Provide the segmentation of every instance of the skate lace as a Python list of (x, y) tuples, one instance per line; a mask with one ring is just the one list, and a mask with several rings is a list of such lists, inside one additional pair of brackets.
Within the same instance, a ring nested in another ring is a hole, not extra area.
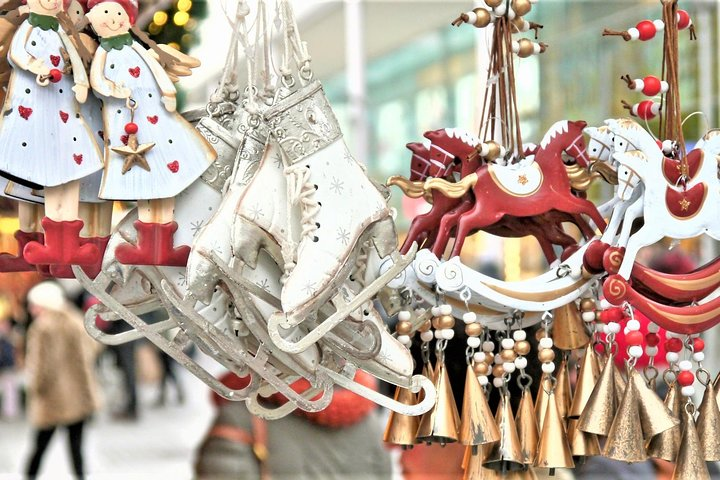
[(320, 210), (320, 206), (314, 198), (315, 186), (309, 182), (310, 176), (310, 169), (304, 165), (293, 165), (284, 169), (288, 180), (288, 194), (290, 201), (293, 205), (300, 204), (301, 208), (301, 227), (302, 225), (301, 239), (307, 237), (314, 240), (317, 238), (315, 234), (319, 228), (315, 219)]

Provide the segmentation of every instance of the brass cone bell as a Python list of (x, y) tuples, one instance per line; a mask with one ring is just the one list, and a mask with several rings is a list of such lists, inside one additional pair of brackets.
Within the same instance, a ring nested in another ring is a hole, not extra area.
[[(412, 447), (416, 442), (416, 435), (419, 425), (419, 417), (403, 415), (395, 412), (391, 412), (388, 421), (383, 438), (384, 442), (405, 447)], [(396, 401), (405, 405), (416, 405), (416, 395), (409, 390), (398, 386), (394, 397)]]
[(529, 389), (523, 389), (523, 392), (515, 420), (518, 432), (523, 460), (526, 465), (532, 465), (536, 457), (539, 438), (539, 433), (537, 421), (531, 393)]
[(472, 367), (468, 365), (465, 383), (462, 413), (460, 427), (460, 441), (463, 445), (474, 446), (487, 444), (496, 442), (500, 440), (500, 433), (489, 406), (487, 400), (484, 390), (479, 383)]
[(627, 382), (620, 369), (617, 365), (613, 365), (613, 377), (615, 385), (615, 389), (614, 389), (616, 401), (616, 406), (619, 406), (622, 401), (627, 384)]
[(553, 383), (549, 374), (543, 374), (535, 401), (535, 412), (538, 423), (538, 432), (542, 431), (544, 420), (547, 410), (549, 392), (553, 389)]
[[(671, 462), (675, 462), (679, 449), (683, 431), (681, 425), (679, 425), (667, 430), (652, 438), (649, 444), (647, 452), (649, 457), (662, 459)], [(681, 396), (676, 383), (672, 383), (669, 387), (663, 403), (671, 412), (675, 418), (681, 418)]]
[[(487, 453), (488, 445), (477, 448), (471, 447), (466, 448), (464, 463), (464, 471), (463, 480), (502, 480), (503, 478), (499, 473), (494, 470), (486, 468), (483, 465), (484, 455)], [(476, 451), (475, 455), (472, 451)]]
[(576, 387), (568, 416), (568, 418), (573, 419), (579, 418), (583, 410), (586, 406), (599, 377), (599, 373), (597, 369), (597, 356), (591, 347), (587, 347), (581, 360)]
[(566, 426), (569, 411), (572, 403), (572, 394), (569, 377), (569, 371), (567, 359), (563, 358), (559, 365), (556, 377), (557, 381), (555, 391), (555, 396), (560, 415)]
[(576, 303), (572, 302), (564, 306), (555, 309), (553, 313), (553, 320), (552, 335), (555, 346), (562, 350), (574, 350), (584, 347), (590, 343), (590, 338), (586, 330)]
[(538, 451), (535, 462), (535, 467), (546, 468), (551, 469), (550, 475), (553, 476), (553, 470), (557, 468), (574, 468), (574, 464), (565, 426), (560, 414), (555, 393), (551, 391), (548, 396), (548, 410), (546, 414), (545, 419), (538, 446)]
[(570, 419), (568, 422), (568, 437), (572, 454), (577, 463), (582, 463), (586, 457), (598, 456), (601, 452), (599, 442), (597, 435), (580, 431), (577, 427), (579, 422), (578, 419)]
[(681, 442), (673, 474), (673, 480), (708, 480), (711, 478), (706, 463), (702, 457), (702, 452), (700, 444), (700, 440), (697, 433), (693, 416), (687, 411), (684, 418), (684, 428)]
[(458, 441), (458, 433), (460, 422), (458, 411), (450, 384), (445, 364), (439, 363), (437, 369), (435, 383), (437, 394), (437, 399), (435, 405), (431, 410), (424, 414), (420, 422), (416, 438), (418, 442), (435, 443), (446, 444)]
[(578, 428), (582, 431), (602, 436), (607, 436), (610, 430), (615, 414), (617, 408), (615, 391), (615, 381), (614, 374), (615, 370), (614, 361), (614, 355), (609, 355), (607, 359), (600, 378), (596, 384), (579, 419)]
[(654, 391), (650, 390), (642, 376), (633, 368), (628, 368), (628, 385), (634, 384), (639, 400), (638, 404), (643, 435), (645, 440), (649, 440), (653, 437), (678, 425), (680, 422), (664, 404)]
[(623, 400), (616, 412), (604, 449), (603, 455), (611, 459), (631, 463), (643, 461), (647, 459), (640, 417), (639, 398), (636, 386), (633, 382), (629, 382), (624, 393)]
[(715, 389), (712, 383), (708, 383), (699, 410), (697, 422), (697, 433), (699, 438), (701, 450), (701, 454), (706, 462), (713, 462), (720, 461), (720, 410), (717, 403)]
[(516, 426), (508, 393), (502, 393), (501, 400), (496, 415), (496, 422), (499, 428), (500, 434), (500, 441), (487, 446), (487, 454), (484, 459), (483, 463), (485, 467), (504, 473), (524, 468), (523, 456)]

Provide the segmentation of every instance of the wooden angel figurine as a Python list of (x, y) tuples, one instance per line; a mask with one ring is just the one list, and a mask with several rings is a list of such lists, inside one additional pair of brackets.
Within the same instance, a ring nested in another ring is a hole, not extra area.
[(66, 32), (59, 25), (58, 14), (70, 4), (70, 0), (48, 2), (44, 0), (26, 0), (30, 16), (20, 26), (14, 35), (8, 58), (12, 69), (0, 123), (0, 172), (4, 177), (34, 189), (44, 189), (45, 215), (41, 223), (45, 233), (43, 241), (30, 241), (23, 249), (25, 261), (35, 265), (93, 265), (100, 261), (100, 251), (92, 244), (81, 245), (78, 238), (84, 223), (78, 217), (80, 180), (102, 169), (101, 151), (82, 115), (81, 104), (86, 101), (90, 85), (87, 74), (76, 48)]
[(138, 12), (137, 0), (89, 0), (87, 17), (101, 41), (93, 60), (90, 75), (92, 88), (102, 98), (106, 140), (104, 176), (99, 197), (110, 200), (138, 200), (139, 220), (134, 224), (138, 234), (136, 245), (121, 245), (116, 250), (116, 257), (121, 263), (135, 265), (185, 266), (190, 249), (188, 245), (175, 248), (173, 238), (178, 225), (174, 220), (174, 198), (200, 177), (216, 158), (216, 153), (200, 134), (176, 112), (176, 90), (171, 78), (157, 59), (168, 53), (152, 43), (152, 53), (135, 41), (130, 32)]

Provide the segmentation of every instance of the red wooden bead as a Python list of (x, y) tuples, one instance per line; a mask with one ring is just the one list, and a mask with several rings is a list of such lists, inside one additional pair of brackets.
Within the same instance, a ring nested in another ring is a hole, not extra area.
[(625, 340), (627, 344), (631, 346), (635, 345), (639, 346), (643, 344), (644, 336), (640, 331), (634, 331), (628, 332), (625, 336)]
[(704, 341), (700, 338), (694, 338), (693, 341), (693, 348), (694, 352), (700, 352), (704, 350), (705, 346), (705, 345)]
[(57, 83), (61, 81), (63, 76), (63, 73), (58, 69), (51, 69), (49, 73), (50, 77), (51, 78), (49, 78), (52, 83)]
[(648, 333), (645, 337), (645, 341), (648, 347), (655, 347), (659, 345), (660, 340), (659, 336), (655, 333)]
[(677, 378), (677, 382), (682, 386), (689, 386), (693, 384), (695, 379), (695, 378), (694, 374), (690, 371), (682, 371), (678, 373)]
[(636, 25), (636, 27), (639, 32), (639, 39), (642, 41), (650, 40), (656, 35), (657, 30), (653, 22), (649, 20), (643, 20)]
[(624, 317), (624, 312), (622, 308), (618, 307), (615, 307), (602, 311), (601, 320), (602, 322), (607, 323), (613, 322), (618, 323), (622, 321)]
[(670, 352), (676, 352), (676, 353), (681, 351), (683, 347), (683, 345), (682, 341), (678, 338), (669, 338), (665, 343), (665, 349)]
[(138, 125), (135, 123), (130, 122), (125, 125), (125, 132), (129, 135), (137, 134), (138, 130)]
[(687, 11), (682, 10), (678, 10), (677, 14), (678, 20), (678, 28), (681, 30), (685, 29), (689, 27), (691, 23), (691, 19), (690, 16)]
[(657, 77), (653, 76), (648, 76), (643, 79), (644, 87), (642, 93), (647, 96), (653, 97), (661, 93), (662, 87), (661, 81)]
[(651, 100), (647, 100), (640, 102), (637, 106), (637, 116), (642, 119), (647, 120), (652, 120), (656, 115), (654, 108), (655, 103)]

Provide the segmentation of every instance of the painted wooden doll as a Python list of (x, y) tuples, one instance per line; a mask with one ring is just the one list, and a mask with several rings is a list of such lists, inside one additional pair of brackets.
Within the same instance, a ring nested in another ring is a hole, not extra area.
[(37, 241), (29, 242), (24, 249), (25, 260), (34, 265), (90, 265), (98, 263), (100, 254), (97, 247), (91, 244), (81, 245), (78, 238), (84, 223), (78, 217), (80, 180), (102, 169), (101, 151), (82, 115), (80, 105), (86, 101), (89, 89), (89, 79), (78, 52), (67, 34), (59, 25), (57, 15), (70, 4), (70, 0), (51, 2), (40, 0), (28, 0), (29, 17), (18, 29), (13, 38), (8, 58), (12, 71), (0, 121), (0, 172), (5, 177), (32, 188), (45, 188), (44, 244)]
[(174, 198), (194, 182), (215, 161), (216, 153), (198, 132), (176, 112), (176, 89), (170, 77), (153, 55), (129, 34), (138, 12), (137, 0), (88, 0), (89, 12), (87, 16), (100, 41), (91, 69), (91, 83), (94, 90), (103, 100), (106, 141), (105, 168), (100, 197), (109, 200), (138, 200), (139, 220), (134, 224), (138, 234), (137, 245), (122, 245), (116, 249), (116, 257), (122, 264), (185, 266), (190, 246), (175, 248), (173, 239), (177, 226), (174, 220)]

